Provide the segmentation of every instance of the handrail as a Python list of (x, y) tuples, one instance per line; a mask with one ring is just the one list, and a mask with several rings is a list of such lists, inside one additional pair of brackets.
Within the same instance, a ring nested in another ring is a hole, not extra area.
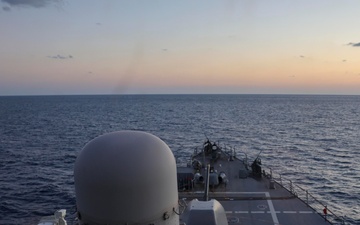
[(336, 225), (334, 224), (339, 224), (344, 225), (345, 221), (343, 217), (337, 216), (334, 212), (329, 209), (327, 205), (323, 203), (311, 194), (310, 195), (309, 191), (303, 188), (296, 184), (295, 184), (290, 180), (282, 177), (281, 174), (274, 176), (274, 174), (272, 170), (268, 168), (269, 172), (268, 174), (265, 169), (264, 171), (263, 169), (263, 175), (268, 178), (273, 180), (279, 185), (288, 191), (302, 201), (309, 207), (311, 208), (322, 217), (331, 224)]
[[(337, 216), (334, 212), (329, 209), (327, 205), (326, 205), (309, 193), (309, 191), (292, 182), (291, 180), (283, 178), (279, 173), (278, 177), (274, 176), (271, 168), (267, 168), (269, 172), (268, 173), (263, 169), (263, 175), (268, 178), (272, 180), (295, 196), (300, 200), (304, 202), (307, 206), (311, 208), (317, 213), (321, 216), (332, 225), (345, 225), (344, 217)], [(239, 159), (243, 159), (243, 163), (248, 166), (248, 160), (247, 155), (245, 152), (237, 150), (234, 147), (223, 145), (223, 147), (220, 147), (220, 143), (218, 143), (218, 147), (228, 155)], [(195, 155), (199, 154), (198, 150), (196, 147), (193, 154), (191, 158)], [(238, 157), (239, 154), (243, 155), (245, 157)], [(200, 148), (200, 152), (202, 152), (204, 148)]]
[[(288, 191), (302, 201), (309, 207), (311, 208), (317, 213), (321, 216), (332, 225), (345, 225), (345, 221), (343, 216), (337, 216), (334, 212), (329, 209), (327, 205), (323, 203), (312, 195), (309, 191), (292, 182), (291, 180), (283, 178), (281, 174), (274, 176), (271, 168), (266, 168), (270, 171), (268, 173), (263, 169), (263, 175), (268, 178), (273, 180), (279, 185)], [(248, 166), (248, 159), (246, 153), (238, 150), (234, 147), (223, 145), (223, 147), (220, 147), (220, 143), (218, 143), (218, 147), (227, 154), (238, 159), (242, 159), (244, 164)], [(191, 158), (195, 155), (199, 154), (198, 148), (195, 148), (193, 154)], [(200, 148), (200, 152), (202, 152), (204, 148)], [(238, 157), (239, 154), (243, 155), (243, 157)]]

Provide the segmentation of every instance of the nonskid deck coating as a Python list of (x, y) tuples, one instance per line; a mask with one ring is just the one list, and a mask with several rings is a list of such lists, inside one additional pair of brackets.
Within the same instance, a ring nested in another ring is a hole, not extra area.
[[(221, 203), (225, 210), (229, 224), (264, 225), (274, 224), (275, 225), (329, 225), (330, 223), (304, 202), (277, 183), (275, 181), (274, 188), (270, 188), (270, 179), (266, 177), (259, 178), (251, 176), (250, 172), (248, 177), (244, 178), (239, 178), (239, 170), (246, 170), (250, 171), (248, 166), (241, 160), (237, 158), (230, 162), (228, 155), (221, 151), (222, 153), (221, 157), (214, 162), (214, 161), (200, 153), (194, 157), (200, 161), (206, 164), (210, 163), (218, 173), (225, 172), (229, 181), (226, 185), (221, 184), (216, 187), (210, 187), (209, 192), (209, 199), (216, 199)], [(189, 191), (179, 191), (179, 198), (187, 202), (196, 199), (202, 200), (204, 196), (204, 184), (195, 184), (193, 190)], [(201, 174), (205, 175), (205, 169), (202, 167)]]

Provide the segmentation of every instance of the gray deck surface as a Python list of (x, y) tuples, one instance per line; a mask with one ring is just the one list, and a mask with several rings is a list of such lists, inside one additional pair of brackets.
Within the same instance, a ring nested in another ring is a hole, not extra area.
[[(258, 178), (251, 176), (251, 169), (248, 170), (242, 160), (236, 158), (231, 162), (228, 155), (223, 152), (221, 157), (214, 162), (211, 160), (211, 156), (205, 156), (201, 153), (194, 157), (204, 164), (204, 159), (206, 164), (210, 163), (217, 172), (225, 172), (229, 181), (227, 184), (221, 184), (216, 187), (210, 187), (209, 195), (209, 199), (216, 199), (222, 204), (226, 212), (229, 224), (264, 225), (269, 225), (273, 224), (280, 225), (330, 225), (325, 219), (302, 201), (275, 182), (275, 189), (270, 189), (269, 178), (264, 177)], [(204, 191), (204, 184), (195, 184), (193, 190), (179, 191), (179, 199), (183, 199), (187, 202), (195, 198), (203, 201)], [(244, 178), (239, 178), (239, 170), (250, 172), (248, 177)], [(201, 168), (201, 173), (205, 178), (205, 169)]]

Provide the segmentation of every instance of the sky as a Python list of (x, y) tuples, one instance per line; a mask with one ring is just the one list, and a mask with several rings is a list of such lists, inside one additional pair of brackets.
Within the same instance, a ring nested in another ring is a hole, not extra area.
[(84, 94), (341, 94), (360, 95), (360, 0), (305, 0), (299, 1), (277, 0), (183, 0), (179, 1), (157, 0), (127, 0), (119, 1), (71, 0), (0, 0), (0, 95), (61, 95)]

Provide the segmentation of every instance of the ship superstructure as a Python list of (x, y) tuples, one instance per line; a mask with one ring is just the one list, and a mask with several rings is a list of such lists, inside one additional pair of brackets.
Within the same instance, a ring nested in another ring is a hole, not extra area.
[[(275, 178), (271, 171), (266, 171), (262, 166), (260, 154), (249, 163), (245, 153), (242, 158), (232, 149), (224, 149), (217, 143), (206, 140), (200, 149), (195, 150), (186, 166), (177, 166), (174, 156), (167, 144), (157, 137), (149, 133), (138, 131), (118, 131), (99, 136), (88, 143), (80, 153), (77, 158), (74, 171), (77, 212), (77, 220), (74, 224), (87, 225), (207, 225), (224, 225), (231, 224), (254, 225), (318, 225), (343, 224), (343, 220), (332, 213), (325, 205), (320, 203), (306, 191), (300, 189), (290, 182), (288, 187), (284, 179)], [(38, 225), (66, 225), (65, 210), (58, 210), (53, 217), (44, 217)], [(302, 198), (300, 192), (305, 194)]]

